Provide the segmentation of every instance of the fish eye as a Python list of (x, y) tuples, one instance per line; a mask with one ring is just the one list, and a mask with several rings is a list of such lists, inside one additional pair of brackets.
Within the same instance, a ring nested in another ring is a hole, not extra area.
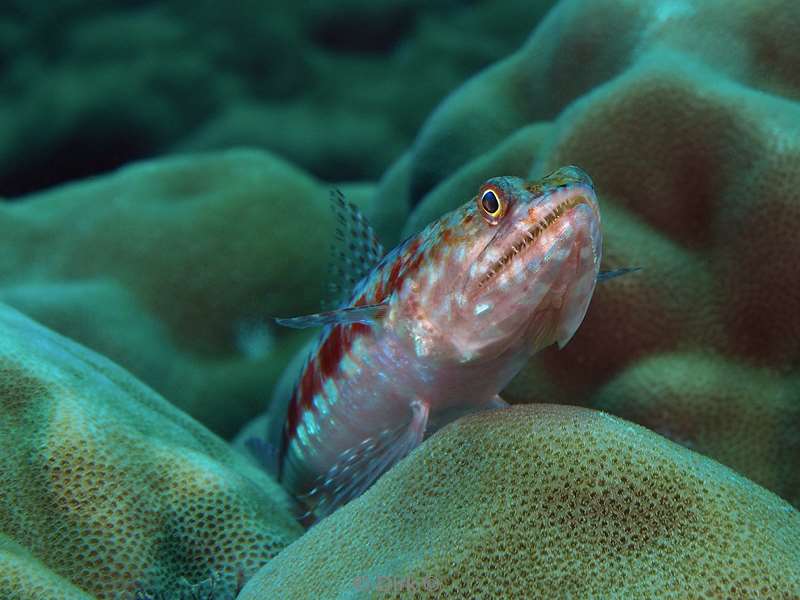
[(481, 192), (478, 197), (478, 205), (482, 215), (487, 222), (492, 225), (496, 225), (506, 212), (506, 203), (501, 192), (493, 187), (488, 187)]
[(487, 213), (492, 215), (496, 214), (499, 210), (500, 206), (495, 193), (491, 190), (487, 190), (482, 197), (482, 206)]

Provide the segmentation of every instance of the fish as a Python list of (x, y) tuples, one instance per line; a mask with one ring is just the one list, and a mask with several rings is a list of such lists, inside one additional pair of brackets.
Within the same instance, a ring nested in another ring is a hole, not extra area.
[(601, 272), (602, 240), (600, 211), (592, 179), (578, 166), (565, 166), (533, 182), (509, 175), (487, 179), (472, 198), (385, 253), (365, 217), (339, 194), (334, 198), (340, 216), (337, 237), (345, 243), (344, 264), (333, 290), (346, 294), (335, 308), (315, 314), (275, 319), (281, 325), (294, 328), (323, 327), (307, 358), (288, 400), (273, 403), (266, 440), (250, 440), (250, 445), (297, 503), (299, 521), (309, 527), (365, 492), (377, 479), (422, 442), (425, 437), (463, 414), (509, 406), (498, 395), (534, 354), (553, 343), (562, 349), (576, 332), (587, 311), (596, 283), (634, 271), (639, 267)]

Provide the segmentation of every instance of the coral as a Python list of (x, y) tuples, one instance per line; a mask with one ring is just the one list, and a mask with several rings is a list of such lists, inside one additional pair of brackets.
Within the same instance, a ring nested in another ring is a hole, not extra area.
[(752, 367), (708, 354), (685, 353), (681, 354), (660, 354), (635, 364), (599, 390), (593, 398), (594, 406), (643, 425), (694, 450), (715, 458), (800, 507), (800, 400), (800, 377), (778, 377), (769, 369)]
[[(265, 397), (291, 356), (309, 335), (274, 326), (269, 317), (318, 310), (334, 223), (328, 205), (329, 189), (298, 169), (263, 152), (241, 150), (184, 158), (162, 159), (129, 167), (111, 175), (42, 193), (20, 203), (0, 204), (0, 300), (123, 365), (182, 409), (223, 435), (232, 434), (249, 418), (263, 410)], [(362, 186), (342, 186), (362, 206), (369, 191)], [(379, 223), (388, 222), (375, 212), (369, 215)]]
[(800, 513), (780, 498), (716, 462), (673, 443), (641, 427), (594, 410), (556, 405), (529, 405), (470, 416), (444, 428), (378, 481), (370, 491), (319, 524), (270, 562), (246, 585), (239, 599), (331, 597), (365, 598), (382, 589), (381, 598), (410, 597), (411, 585), (422, 589), (421, 597), (454, 598), (622, 597), (627, 598), (744, 597), (794, 597), (800, 594)]
[(28, 552), (0, 533), (0, 597), (17, 600), (93, 600), (93, 597), (77, 588), (66, 580), (56, 575)]
[[(798, 461), (800, 382), (800, 247), (795, 236), (800, 223), (800, 82), (796, 67), (800, 54), (800, 38), (786, 33), (800, 26), (800, 4), (786, 0), (721, 2), (713, 0), (619, 2), (567, 0), (557, 5), (518, 51), (480, 73), (448, 97), (430, 116), (416, 141), (380, 188), (384, 202), (415, 206), (403, 233), (410, 233), (471, 196), (485, 177), (505, 173), (535, 178), (563, 164), (578, 164), (593, 176), (604, 217), (605, 267), (642, 266), (642, 271), (598, 286), (583, 325), (564, 351), (549, 349), (535, 357), (503, 395), (513, 402), (552, 402), (609, 408), (726, 463), (799, 505), (800, 482), (787, 466)], [(758, 383), (734, 387), (724, 380), (734, 372), (751, 373)], [(703, 422), (693, 427), (689, 415)]]
[[(287, 511), (288, 501), (280, 487), (216, 436), (110, 361), (48, 330), (14, 310), (0, 305), (0, 504), (0, 534), (14, 543), (10, 548), (16, 571), (0, 575), (0, 589), (11, 591), (6, 597), (22, 598), (32, 590), (29, 582), (58, 587), (65, 598), (82, 598), (72, 585), (98, 598), (132, 597), (137, 592), (172, 597), (187, 583), (194, 587), (214, 576), (218, 593), (228, 593), (303, 532)], [(72, 584), (58, 585), (59, 576)]]
[(228, 586), (220, 586), (221, 579), (218, 574), (212, 574), (208, 579), (192, 584), (185, 580), (181, 580), (178, 590), (172, 590), (166, 593), (162, 591), (154, 593), (145, 592), (140, 589), (136, 591), (134, 600), (234, 600), (242, 590), (244, 584), (242, 572), (240, 570), (235, 589)]

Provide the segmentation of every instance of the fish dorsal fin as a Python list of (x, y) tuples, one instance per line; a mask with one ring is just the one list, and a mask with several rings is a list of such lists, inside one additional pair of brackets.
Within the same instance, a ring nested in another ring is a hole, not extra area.
[(277, 323), (284, 326), (298, 329), (321, 326), (332, 324), (346, 324), (359, 323), (376, 324), (382, 319), (388, 308), (388, 300), (378, 304), (361, 306), (345, 307), (334, 310), (307, 315), (284, 318), (274, 318)]
[(643, 268), (639, 267), (630, 267), (628, 268), (621, 268), (608, 271), (600, 271), (597, 276), (597, 282), (602, 282), (630, 273), (639, 271)]
[(384, 250), (368, 220), (354, 204), (346, 199), (340, 190), (334, 188), (330, 195), (330, 207), (336, 221), (335, 239), (331, 245), (329, 272), (328, 297), (323, 302), (324, 307), (337, 307), (347, 300), (356, 284), (368, 274), (379, 262), (384, 254)]
[(429, 409), (427, 404), (418, 400), (411, 402), (411, 419), (400, 427), (385, 430), (374, 437), (370, 437), (340, 454), (339, 459), (324, 475), (319, 477), (311, 491), (296, 498), (309, 510), (300, 518), (308, 523), (324, 518), (341, 506), (361, 495), (384, 473), (422, 442), (428, 421)]

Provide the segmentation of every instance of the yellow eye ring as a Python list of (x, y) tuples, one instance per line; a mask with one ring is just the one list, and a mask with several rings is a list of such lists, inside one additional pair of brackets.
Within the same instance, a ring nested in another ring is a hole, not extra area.
[(501, 191), (494, 186), (485, 186), (480, 192), (477, 198), (478, 207), (484, 219), (491, 225), (496, 225), (504, 215), (507, 207), (507, 203)]

